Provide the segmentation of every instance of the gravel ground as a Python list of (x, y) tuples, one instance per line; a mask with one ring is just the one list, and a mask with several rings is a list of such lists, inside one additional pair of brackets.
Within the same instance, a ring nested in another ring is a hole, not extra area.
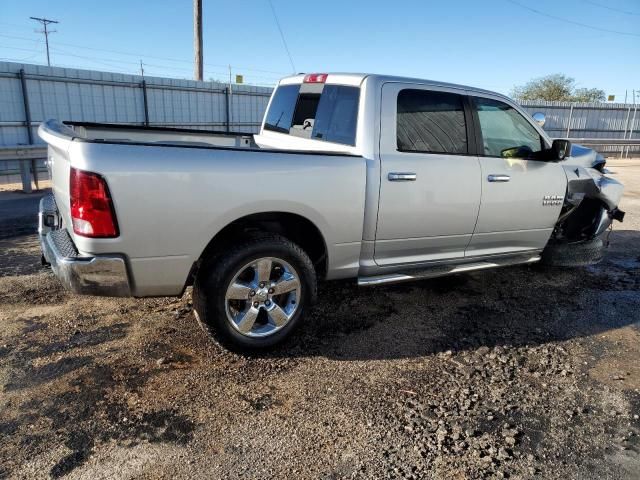
[(39, 267), (39, 248), (35, 235), (0, 239), (0, 477), (19, 478), (318, 478), (327, 479), (350, 478), (640, 478), (640, 164), (611, 162), (611, 167), (627, 186), (623, 205), (628, 217), (611, 236), (611, 248), (603, 264), (585, 269), (512, 268), (395, 286), (359, 289), (350, 281), (321, 285), (320, 300), (304, 326), (287, 345), (268, 355), (251, 358), (229, 353), (210, 341), (195, 324), (188, 293), (183, 299), (111, 299), (73, 296), (63, 291), (49, 270)]

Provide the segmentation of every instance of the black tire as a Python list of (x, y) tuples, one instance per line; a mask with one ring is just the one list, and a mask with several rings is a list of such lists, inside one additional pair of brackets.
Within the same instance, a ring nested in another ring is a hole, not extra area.
[(582, 242), (563, 244), (549, 244), (544, 250), (541, 257), (541, 263), (546, 266), (569, 267), (579, 267), (591, 265), (599, 263), (603, 259), (605, 248), (603, 242), (599, 237), (595, 239)]
[[(315, 302), (317, 291), (317, 283), (315, 270), (310, 259), (304, 250), (284, 237), (276, 234), (259, 234), (204, 262), (197, 275), (193, 291), (193, 303), (196, 318), (204, 330), (220, 343), (231, 350), (247, 352), (269, 349), (284, 341), (300, 324), (307, 309)], [(248, 337), (236, 330), (227, 318), (225, 292), (236, 274), (245, 264), (263, 257), (276, 257), (288, 262), (297, 272), (300, 283), (300, 296), (297, 309), (291, 318), (281, 329), (266, 337)]]

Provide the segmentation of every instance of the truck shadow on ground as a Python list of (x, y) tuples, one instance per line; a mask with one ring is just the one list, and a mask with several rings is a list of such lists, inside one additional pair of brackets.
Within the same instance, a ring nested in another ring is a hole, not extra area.
[(640, 322), (640, 233), (635, 231), (618, 231), (612, 238), (613, 244), (604, 261), (599, 265), (582, 268), (516, 267), (384, 287), (359, 288), (352, 282), (329, 282), (320, 286), (318, 303), (310, 313), (299, 333), (282, 347), (266, 356), (323, 356), (347, 360), (361, 360), (425, 356), (448, 350), (455, 351), (502, 345), (528, 346), (586, 336)]

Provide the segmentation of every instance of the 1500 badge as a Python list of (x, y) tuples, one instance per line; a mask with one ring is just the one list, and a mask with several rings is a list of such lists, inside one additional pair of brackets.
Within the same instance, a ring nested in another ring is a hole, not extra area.
[(563, 203), (564, 197), (565, 196), (553, 195), (547, 195), (543, 197), (543, 199), (542, 205), (545, 206), (561, 205)]

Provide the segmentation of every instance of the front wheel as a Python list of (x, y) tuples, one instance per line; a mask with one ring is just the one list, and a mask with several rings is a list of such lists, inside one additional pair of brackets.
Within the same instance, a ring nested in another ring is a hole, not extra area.
[(307, 254), (297, 245), (278, 235), (266, 235), (253, 238), (229, 250), (203, 266), (195, 282), (193, 295), (196, 318), (205, 329), (228, 348), (244, 350), (259, 350), (275, 346), (289, 336), (302, 320), (303, 313), (316, 298), (316, 277), (313, 265)]
[(571, 243), (559, 244), (550, 244), (546, 246), (541, 255), (541, 263), (546, 266), (567, 267), (580, 267), (592, 265), (599, 263), (604, 258), (605, 247), (602, 238), (596, 238), (594, 239)]

